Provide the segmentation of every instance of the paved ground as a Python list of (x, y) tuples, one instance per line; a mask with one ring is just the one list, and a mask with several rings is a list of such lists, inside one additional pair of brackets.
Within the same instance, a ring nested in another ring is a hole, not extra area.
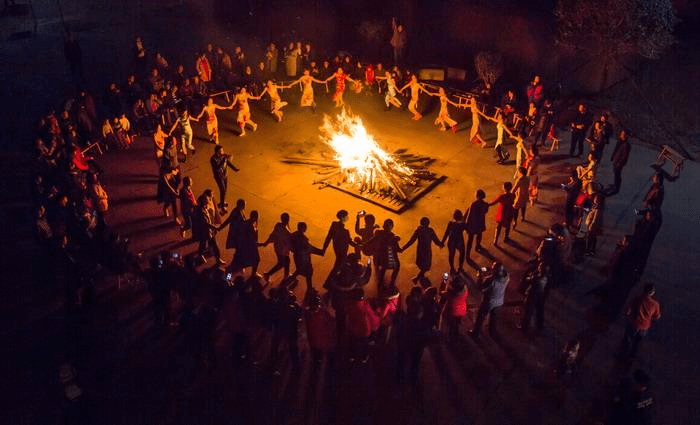
[[(339, 401), (336, 416), (341, 423), (377, 423), (392, 420), (399, 423), (588, 424), (610, 397), (614, 384), (627, 371), (614, 362), (611, 355), (622, 335), (622, 319), (604, 330), (591, 325), (593, 300), (583, 294), (600, 283), (597, 270), (603, 265), (619, 236), (632, 230), (633, 212), (647, 189), (654, 153), (635, 145), (620, 194), (608, 200), (605, 218), (606, 233), (599, 241), (599, 254), (582, 264), (581, 277), (552, 292), (547, 304), (545, 333), (528, 339), (513, 328), (518, 318), (517, 295), (511, 291), (499, 341), (484, 338), (478, 345), (468, 339), (455, 346), (436, 344), (426, 351), (421, 370), (422, 385), (417, 395), (405, 387), (389, 384), (387, 365), (391, 364), (390, 350), (376, 352), (368, 368), (339, 368), (345, 371), (333, 386)], [(228, 336), (222, 332), (218, 339), (220, 361), (214, 370), (191, 373), (193, 365), (181, 356), (186, 342), (176, 329), (161, 336), (153, 330), (148, 295), (141, 287), (117, 288), (114, 279), (101, 284), (94, 316), (82, 328), (88, 350), (79, 367), (81, 382), (93, 401), (98, 423), (326, 423), (333, 415), (320, 391), (313, 392), (308, 367), (298, 377), (287, 372), (274, 379), (265, 368), (232, 369), (227, 352)], [(437, 132), (430, 124), (435, 108), (416, 124), (405, 111), (382, 112), (381, 100), (350, 96), (349, 102), (381, 142), (391, 149), (402, 147), (436, 158), (435, 170), (449, 178), (400, 218), (332, 190), (311, 188), (312, 172), (304, 167), (279, 164), (285, 154), (314, 153), (321, 114), (314, 117), (296, 106), (295, 92), (284, 123), (277, 124), (257, 106), (252, 114), (262, 127), (244, 138), (232, 137), (232, 115), (222, 114), (223, 144), (243, 170), (231, 178), (230, 203), (240, 196), (261, 213), (261, 234), (266, 235), (283, 209), (290, 212), (293, 221), (308, 221), (310, 238), (319, 244), (337, 209), (373, 211), (380, 219), (391, 217), (397, 222), (397, 233), (406, 239), (422, 215), (429, 216), (440, 234), (454, 208), (464, 208), (480, 186), (492, 199), (503, 181), (512, 178), (513, 168), (494, 165), (491, 152), (466, 143), (465, 130), (454, 135)], [(698, 417), (697, 330), (692, 321), (699, 294), (694, 284), (700, 274), (696, 251), (698, 245), (696, 179), (700, 176), (698, 164), (688, 164), (679, 182), (667, 184), (664, 220), (642, 282), (656, 282), (664, 316), (650, 334), (636, 364), (650, 372), (658, 402), (658, 424), (688, 424)], [(59, 423), (61, 408), (57, 369), (65, 351), (63, 302), (60, 288), (26, 286), (26, 270), (40, 271), (28, 256), (2, 255), (4, 277), (2, 304), (3, 334), (2, 392), (13, 402), (2, 409), (2, 423)], [(132, 238), (134, 249), (151, 253), (172, 245), (184, 253), (195, 248), (181, 243), (176, 228), (160, 217), (160, 209), (154, 201), (156, 168), (149, 143), (141, 140), (130, 151), (111, 153), (101, 159), (108, 171), (104, 177), (114, 206), (108, 222)], [(555, 189), (565, 171), (575, 163), (554, 155), (544, 155), (542, 203), (528, 212), (530, 220), (513, 234), (518, 245), (500, 250), (487, 246), (491, 255), (504, 261), (516, 274), (547, 226), (560, 219), (563, 194)], [(578, 334), (585, 339), (585, 357), (579, 378), (571, 388), (562, 388), (551, 376), (552, 363), (565, 341)], [(26, 58), (18, 68), (27, 78), (12, 79), (9, 94), (17, 98), (30, 97), (41, 86), (57, 96), (66, 80)], [(10, 225), (3, 234), (3, 251), (31, 252), (23, 209), (3, 209)], [(185, 173), (194, 176), (197, 191), (213, 185), (207, 161), (212, 147), (199, 138), (197, 155), (186, 164)], [(55, 34), (45, 33), (37, 39), (2, 45), (4, 51), (20, 52), (43, 47), (52, 67), (60, 67), (60, 47), (54, 50)], [(103, 28), (82, 41), (93, 53), (105, 39), (115, 52), (122, 43)], [(20, 171), (7, 178), (5, 193), (27, 186), (21, 163), (7, 164), (7, 169)], [(405, 292), (415, 271), (412, 252), (404, 254), (400, 288)], [(438, 277), (446, 267), (445, 253), (436, 250), (432, 276)], [(268, 337), (262, 333), (254, 340), (258, 354), (267, 353)], [(329, 269), (330, 258), (315, 261), (320, 282)], [(20, 102), (13, 116), (38, 109)], [(115, 55), (115, 67), (130, 53), (124, 50)], [(271, 252), (264, 253), (262, 267), (271, 265)], [(331, 111), (328, 100), (321, 100), (320, 111)], [(609, 170), (604, 163), (603, 180), (611, 181)], [(115, 21), (112, 28), (125, 28), (126, 22)], [(484, 256), (474, 255), (478, 264), (486, 263)], [(17, 71), (4, 67), (3, 76)], [(53, 74), (46, 84), (37, 82)]]

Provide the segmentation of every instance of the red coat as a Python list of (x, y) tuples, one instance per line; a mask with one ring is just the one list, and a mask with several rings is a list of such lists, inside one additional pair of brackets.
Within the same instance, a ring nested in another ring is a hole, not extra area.
[(322, 308), (316, 311), (307, 310), (305, 319), (307, 328), (307, 335), (310, 348), (320, 350), (325, 352), (334, 350), (337, 342), (336, 337), (336, 325), (334, 319), (326, 309)]
[(361, 300), (359, 301), (349, 301), (346, 306), (345, 311), (347, 322), (347, 330), (351, 337), (368, 337), (371, 333), (379, 328), (380, 320), (379, 316), (373, 312), (366, 300)]
[(451, 289), (447, 294), (447, 302), (445, 310), (445, 313), (452, 317), (465, 317), (467, 314), (467, 300), (469, 292), (466, 286), (460, 294), (456, 292)]

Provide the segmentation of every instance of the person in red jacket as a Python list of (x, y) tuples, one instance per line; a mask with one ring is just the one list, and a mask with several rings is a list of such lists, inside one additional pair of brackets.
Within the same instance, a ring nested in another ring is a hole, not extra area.
[(443, 323), (445, 323), (447, 328), (447, 337), (449, 342), (453, 342), (457, 340), (459, 336), (459, 328), (463, 320), (467, 313), (467, 299), (469, 294), (468, 289), (463, 280), (458, 276), (454, 276), (447, 287), (447, 280), (443, 280), (441, 295), (445, 301), (443, 312)]
[(315, 290), (312, 295), (307, 297), (307, 305), (305, 311), (305, 319), (309, 346), (311, 351), (314, 368), (319, 367), (325, 356), (330, 364), (332, 363), (337, 343), (335, 319), (331, 313), (329, 308), (323, 304), (320, 296)]
[(350, 294), (350, 298), (345, 306), (346, 324), (346, 330), (349, 341), (349, 358), (350, 362), (360, 361), (364, 364), (369, 360), (368, 344), (370, 335), (379, 328), (380, 317), (373, 311), (364, 296), (364, 291), (360, 288), (354, 288)]
[(488, 204), (489, 207), (498, 204), (496, 216), (497, 227), (495, 231), (493, 244), (497, 246), (499, 237), (502, 229), (505, 229), (505, 233), (504, 242), (509, 243), (510, 241), (509, 234), (514, 212), (513, 204), (516, 196), (511, 192), (512, 188), (512, 182), (505, 182), (503, 185), (503, 193), (497, 197), (494, 201)]

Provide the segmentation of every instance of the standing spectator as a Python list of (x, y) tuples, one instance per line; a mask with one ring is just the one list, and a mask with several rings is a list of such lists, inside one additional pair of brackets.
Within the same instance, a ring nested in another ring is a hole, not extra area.
[(375, 313), (365, 298), (363, 288), (355, 288), (350, 293), (350, 299), (345, 307), (346, 320), (347, 328), (346, 328), (349, 339), (349, 358), (350, 362), (360, 361), (364, 364), (368, 361), (369, 357), (368, 346), (370, 336), (372, 332), (377, 330), (379, 326), (379, 318)]
[(568, 178), (566, 183), (561, 185), (562, 189), (566, 191), (565, 212), (565, 222), (567, 226), (572, 226), (574, 223), (574, 219), (576, 214), (575, 205), (582, 188), (582, 183), (578, 176), (577, 170), (573, 170)]
[(268, 271), (263, 274), (263, 279), (268, 282), (270, 277), (279, 270), (283, 268), (283, 281), (288, 278), (290, 271), (290, 258), (289, 256), (291, 248), (291, 232), (289, 227), (290, 217), (287, 212), (281, 214), (279, 222), (275, 225), (267, 240), (259, 245), (266, 246), (272, 242), (277, 261), (276, 264)]
[(520, 328), (525, 332), (528, 332), (533, 314), (535, 315), (537, 329), (542, 331), (544, 323), (544, 305), (548, 289), (548, 285), (550, 281), (550, 269), (544, 262), (540, 262), (535, 272), (526, 278), (524, 314), (521, 323)]
[(540, 80), (541, 80), (539, 75), (535, 75), (531, 81), (528, 85), (526, 89), (527, 98), (529, 103), (533, 103), (538, 109), (544, 98), (544, 87)]
[(179, 168), (173, 168), (171, 169), (163, 169), (158, 183), (157, 200), (158, 202), (163, 204), (163, 213), (165, 217), (169, 217), (168, 207), (171, 207), (174, 221), (180, 226), (181, 221), (177, 215), (177, 205), (176, 201), (179, 195), (178, 186), (179, 188)]
[[(578, 103), (576, 115), (570, 124), (571, 134), (570, 157), (577, 156), (581, 156), (583, 152), (583, 144), (589, 124), (589, 114), (588, 116), (586, 105), (582, 103)], [(577, 155), (573, 154), (577, 149)]]
[[(462, 212), (459, 210), (455, 210), (452, 219), (448, 224), (441, 241), (443, 246), (447, 240), (448, 254), (448, 259), (450, 267), (450, 273), (454, 275), (457, 271), (462, 272), (465, 258), (464, 245), (464, 233), (466, 229), (466, 226)], [(454, 258), (456, 252), (458, 252), (458, 269), (455, 269)]]
[(426, 217), (420, 218), (420, 224), (416, 229), (411, 237), (399, 251), (402, 252), (409, 248), (413, 243), (418, 242), (416, 253), (416, 262), (419, 272), (412, 280), (414, 284), (422, 282), (426, 272), (430, 270), (432, 262), (432, 251), (431, 247), (433, 243), (442, 248), (444, 245), (437, 236), (433, 228), (429, 227), (431, 221)]
[(406, 47), (407, 41), (407, 34), (403, 25), (398, 23), (394, 16), (392, 19), (392, 36), (390, 42), (393, 52), (394, 65), (403, 65), (404, 57), (404, 52)]
[(605, 143), (605, 135), (603, 126), (601, 121), (595, 121), (589, 129), (588, 134), (586, 140), (589, 144), (590, 152), (596, 160), (600, 160), (602, 158), (602, 154)]
[(652, 178), (652, 185), (645, 196), (643, 203), (643, 211), (645, 210), (660, 211), (661, 206), (663, 203), (665, 191), (664, 188), (664, 174), (658, 171)]
[(527, 174), (527, 169), (521, 166), (518, 170), (518, 177), (514, 185), (514, 197), (515, 197), (513, 205), (513, 228), (517, 227), (518, 213), (520, 212), (522, 221), (525, 221), (526, 208), (528, 203), (530, 180)]
[(64, 46), (64, 51), (65, 57), (70, 67), (71, 73), (75, 86), (79, 87), (83, 82), (82, 56), (82, 52), (79, 41), (76, 39), (71, 31), (66, 31)]
[(631, 148), (628, 133), (625, 129), (621, 129), (618, 135), (617, 142), (610, 159), (613, 165), (614, 181), (614, 190), (609, 194), (615, 194), (619, 192), (621, 181), (621, 176), (622, 170), (628, 161)]
[(600, 192), (595, 192), (592, 198), (592, 202), (591, 209), (586, 218), (586, 224), (588, 228), (588, 234), (586, 242), (586, 248), (585, 255), (594, 256), (596, 252), (597, 237), (602, 231), (603, 207), (604, 197)]
[(272, 75), (275, 75), (277, 72), (278, 58), (279, 52), (274, 42), (268, 45), (265, 56), (267, 68)]
[(538, 168), (540, 163), (539, 150), (537, 144), (533, 144), (530, 148), (527, 159), (527, 176), (529, 179), (529, 195), (530, 205), (533, 206), (537, 201), (539, 189), (539, 179)]
[(504, 302), (506, 288), (509, 282), (509, 275), (501, 262), (494, 262), (490, 270), (486, 276), (485, 272), (479, 271), (479, 281), (483, 283), (482, 290), (483, 296), (481, 304), (479, 308), (474, 328), (470, 333), (475, 339), (479, 339), (483, 323), (487, 316), (490, 316), (489, 332), (492, 338), (495, 334), (498, 313)]
[(307, 297), (308, 301), (305, 313), (305, 320), (306, 324), (308, 341), (312, 356), (312, 366), (315, 370), (319, 366), (325, 356), (329, 364), (328, 367), (332, 371), (334, 357), (334, 353), (337, 343), (335, 320), (327, 306), (323, 304), (320, 296), (316, 292), (312, 296)]
[(224, 151), (223, 146), (217, 145), (214, 150), (214, 153), (210, 159), (210, 162), (215, 181), (219, 189), (220, 199), (219, 208), (225, 215), (229, 204), (225, 201), (227, 189), (227, 169), (230, 168), (237, 172), (241, 170), (230, 161), (230, 155), (225, 154)]
[(195, 67), (199, 77), (201, 81), (208, 85), (211, 80), (212, 76), (212, 70), (211, 65), (209, 61), (206, 56), (206, 53), (200, 53), (197, 58), (195, 62)]
[(647, 334), (652, 325), (652, 321), (660, 319), (661, 315), (660, 305), (655, 298), (655, 288), (653, 284), (646, 284), (642, 294), (634, 298), (627, 308), (626, 314), (629, 320), (625, 333), (623, 343), (623, 355), (633, 358), (635, 357), (640, 343)]
[(492, 202), (488, 204), (489, 207), (498, 204), (496, 219), (497, 226), (495, 231), (493, 244), (497, 246), (499, 237), (502, 229), (505, 230), (504, 242), (508, 243), (511, 241), (509, 237), (511, 225), (513, 221), (514, 210), (513, 206), (515, 198), (515, 194), (511, 193), (512, 187), (512, 182), (505, 182), (503, 185), (503, 192)]
[[(443, 312), (443, 322), (447, 324), (447, 333), (448, 341), (453, 342), (457, 340), (459, 336), (459, 329), (463, 320), (467, 314), (467, 299), (469, 294), (466, 284), (458, 275), (452, 278), (449, 288), (443, 288), (441, 295), (445, 302), (445, 306)], [(443, 281), (444, 286), (447, 281)]]
[(192, 191), (192, 178), (188, 176), (184, 177), (182, 186), (179, 193), (180, 204), (180, 208), (183, 219), (183, 225), (180, 230), (182, 239), (185, 238), (186, 231), (192, 229), (192, 217), (196, 204), (196, 200)]
[(146, 76), (147, 64), (146, 50), (145, 49), (141, 37), (137, 36), (135, 40), (134, 51), (134, 65), (136, 75), (140, 80)]
[(468, 236), (466, 248), (466, 258), (470, 258), (471, 249), (475, 236), (476, 238), (476, 251), (479, 252), (483, 249), (481, 243), (482, 239), (482, 235), (486, 228), (485, 219), (489, 207), (488, 203), (484, 201), (486, 194), (481, 188), (476, 191), (476, 199), (467, 210), (464, 215), (465, 219), (466, 229)]
[(285, 53), (285, 68), (287, 77), (295, 77), (297, 74), (297, 63), (301, 54), (301, 49), (291, 41)]

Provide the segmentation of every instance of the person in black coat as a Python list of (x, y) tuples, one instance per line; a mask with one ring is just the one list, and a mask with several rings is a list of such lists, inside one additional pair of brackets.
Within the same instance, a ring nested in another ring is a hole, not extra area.
[[(583, 142), (586, 136), (587, 131), (590, 124), (590, 118), (585, 104), (579, 103), (576, 114), (570, 124), (571, 130), (571, 135), (570, 156), (581, 156), (583, 152)], [(577, 150), (577, 154), (573, 155), (575, 150)]]
[(220, 199), (219, 207), (225, 214), (228, 205), (225, 201), (227, 186), (227, 171), (229, 167), (238, 173), (239, 169), (230, 160), (230, 155), (225, 154), (224, 151), (223, 146), (217, 145), (214, 150), (214, 153), (210, 159), (214, 179), (219, 189)]
[(470, 206), (464, 214), (466, 229), (468, 236), (466, 248), (466, 258), (469, 259), (474, 239), (476, 236), (476, 250), (479, 251), (483, 249), (481, 243), (482, 239), (482, 235), (486, 228), (486, 215), (488, 211), (489, 205), (484, 199), (486, 198), (485, 192), (480, 188), (476, 193), (476, 199)]
[(392, 270), (392, 272), (389, 284), (394, 285), (400, 269), (400, 261), (398, 255), (401, 250), (398, 244), (400, 237), (393, 233), (394, 222), (390, 219), (385, 219), (382, 229), (376, 231), (374, 235), (365, 245), (367, 252), (374, 256), (377, 269), (377, 280), (380, 287), (384, 287), (384, 277), (387, 270)]
[(464, 234), (466, 227), (462, 213), (460, 210), (456, 210), (453, 214), (453, 219), (449, 222), (441, 241), (444, 244), (447, 240), (448, 254), (448, 259), (450, 267), (450, 273), (454, 275), (457, 271), (454, 266), (454, 257), (456, 252), (458, 252), (458, 267), (459, 272), (462, 272), (465, 258), (464, 245)]
[(220, 225), (218, 230), (221, 230), (228, 225), (229, 229), (226, 240), (226, 249), (237, 249), (242, 225), (247, 219), (245, 212), (246, 202), (242, 199), (237, 199), (236, 206), (227, 219)]
[(295, 266), (295, 270), (290, 279), (294, 279), (298, 276), (303, 276), (307, 282), (307, 291), (313, 288), (312, 284), (313, 268), (311, 258), (312, 254), (322, 256), (324, 252), (323, 250), (313, 246), (306, 235), (307, 225), (304, 221), (297, 224), (297, 230), (290, 235), (290, 244)]
[(322, 247), (324, 254), (328, 246), (332, 243), (335, 256), (335, 261), (331, 271), (331, 275), (341, 267), (345, 260), (350, 246), (356, 247), (357, 245), (352, 239), (349, 230), (345, 228), (345, 224), (348, 220), (348, 212), (345, 210), (341, 210), (337, 212), (336, 216), (338, 220), (333, 222), (330, 227)]
[(414, 284), (422, 280), (426, 272), (430, 270), (432, 262), (432, 254), (431, 245), (433, 243), (442, 248), (444, 245), (437, 236), (434, 230), (429, 226), (430, 220), (426, 217), (420, 218), (420, 225), (417, 227), (412, 236), (408, 241), (400, 250), (404, 251), (417, 241), (418, 242), (416, 254), (416, 264), (420, 271), (412, 280)]
[(610, 159), (613, 165), (614, 179), (614, 190), (610, 193), (613, 194), (618, 193), (621, 185), (621, 173), (629, 158), (631, 147), (628, 134), (626, 130), (622, 129), (618, 135), (618, 139)]
[(215, 236), (218, 229), (214, 224), (214, 220), (212, 216), (209, 208), (211, 201), (211, 190), (207, 189), (197, 200), (197, 206), (193, 209), (192, 216), (192, 239), (200, 244), (198, 250), (201, 263), (206, 263), (206, 259), (204, 255), (207, 247), (211, 247), (214, 253), (215, 258), (219, 264), (223, 265), (226, 262), (221, 259), (220, 250), (216, 241)]

